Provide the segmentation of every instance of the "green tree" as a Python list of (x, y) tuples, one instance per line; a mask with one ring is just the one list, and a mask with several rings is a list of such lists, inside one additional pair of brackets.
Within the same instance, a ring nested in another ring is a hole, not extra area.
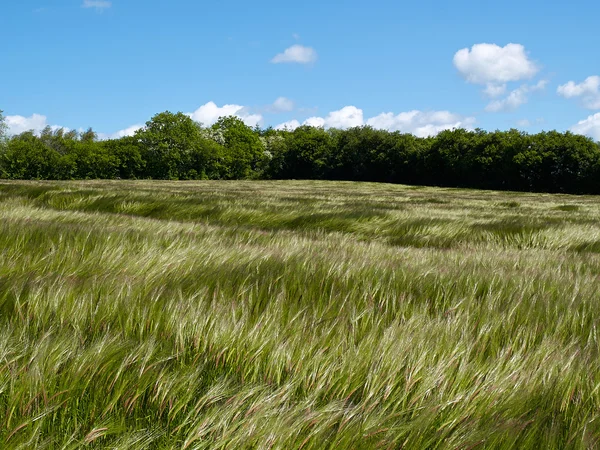
[(109, 140), (98, 143), (95, 145), (101, 145), (104, 149), (106, 153), (112, 156), (116, 170), (116, 177), (123, 179), (134, 179), (143, 177), (146, 162), (143, 158), (139, 142), (137, 138), (128, 136), (120, 139)]
[(286, 137), (290, 132), (286, 130), (275, 130), (271, 128), (263, 132), (260, 138), (265, 149), (265, 157), (264, 166), (261, 171), (261, 177), (269, 179), (276, 179), (282, 176), (286, 153), (287, 151)]
[[(332, 178), (344, 180), (375, 181), (392, 181), (395, 176), (391, 162), (392, 151), (397, 149), (397, 135), (384, 130), (377, 130), (368, 126), (350, 128), (346, 130), (337, 130), (335, 134), (335, 150), (332, 154), (330, 166)], [(395, 157), (401, 156), (396, 151)], [(402, 165), (398, 160), (396, 164)]]
[(330, 171), (330, 166), (331, 156), (334, 150), (334, 142), (330, 133), (323, 129), (309, 126), (301, 126), (292, 132), (286, 135), (286, 152), (284, 158), (281, 176), (284, 178), (307, 179), (326, 179)]
[(80, 138), (81, 141), (86, 142), (93, 142), (97, 140), (98, 136), (96, 132), (90, 127), (86, 131), (81, 133)]
[(56, 169), (59, 165), (60, 155), (52, 149), (44, 145), (43, 141), (31, 132), (26, 132), (12, 138), (8, 142), (6, 148), (0, 155), (0, 165), (3, 169), (4, 174), (7, 178), (16, 179), (53, 179), (57, 178)]
[(191, 150), (188, 161), (185, 177), (187, 179), (221, 179), (226, 178), (228, 171), (225, 161), (225, 157), (226, 151), (224, 147), (211, 139), (201, 136)]
[(260, 138), (259, 133), (254, 130), (237, 117), (233, 116), (221, 117), (213, 126), (211, 130), (216, 141), (222, 143), (226, 150), (225, 158), (225, 162), (227, 169), (226, 178), (237, 179), (250, 178), (258, 176), (266, 158), (265, 148)]
[(201, 137), (199, 128), (190, 117), (180, 112), (175, 114), (167, 111), (156, 115), (151, 120), (147, 122), (145, 127), (137, 131), (135, 136), (138, 140), (142, 149), (142, 155), (146, 161), (146, 175), (151, 178), (160, 179), (178, 179), (184, 177), (189, 163), (189, 158), (193, 148)]
[[(143, 176), (158, 179), (188, 179), (225, 178), (227, 173), (224, 148), (204, 130), (188, 116), (180, 112), (175, 114), (167, 111), (154, 116), (151, 121), (146, 123), (146, 127), (138, 131), (135, 136), (135, 142), (139, 149), (144, 163), (139, 167), (143, 167)], [(225, 133), (230, 140), (230, 133)]]

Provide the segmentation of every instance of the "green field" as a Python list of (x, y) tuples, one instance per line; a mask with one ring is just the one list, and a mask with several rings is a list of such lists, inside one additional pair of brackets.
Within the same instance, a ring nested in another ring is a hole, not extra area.
[(426, 188), (379, 184), (316, 182), (113, 182), (0, 182), (0, 449), (47, 449), (465, 449), (492, 448), (519, 449), (597, 448), (600, 444), (600, 199), (594, 197)]

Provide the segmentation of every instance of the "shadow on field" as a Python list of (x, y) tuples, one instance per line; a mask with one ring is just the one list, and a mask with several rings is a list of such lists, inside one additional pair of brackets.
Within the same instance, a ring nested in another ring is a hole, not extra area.
[(406, 247), (447, 249), (452, 248), (459, 244), (464, 237), (461, 232), (450, 235), (439, 234), (439, 230), (443, 227), (449, 225), (452, 221), (448, 219), (432, 218), (421, 218), (402, 222), (394, 225), (388, 233), (388, 243), (393, 246)]
[[(101, 187), (93, 185), (55, 185), (8, 183), (0, 186), (0, 196), (20, 197), (40, 208), (98, 213), (116, 214), (170, 221), (203, 223), (242, 230), (317, 232), (335, 232), (353, 234), (360, 240), (377, 240), (395, 247), (450, 249), (465, 245), (496, 244), (520, 248), (545, 247), (545, 231), (561, 227), (568, 223), (589, 224), (595, 223), (595, 217), (579, 214), (567, 214), (580, 211), (580, 206), (573, 204), (551, 205), (552, 215), (539, 216), (531, 207), (514, 200), (500, 201), (490, 197), (487, 205), (479, 198), (467, 205), (479, 215), (464, 215), (465, 203), (471, 197), (457, 196), (449, 199), (444, 196), (419, 193), (415, 195), (406, 195), (406, 191), (421, 190), (416, 188), (403, 188), (403, 194), (386, 191), (377, 195), (333, 190), (320, 190), (316, 194), (303, 196), (290, 190), (274, 190), (266, 199), (260, 189), (244, 192), (220, 190), (212, 186), (204, 191), (179, 189), (174, 192), (161, 189), (131, 189), (124, 185)], [(580, 252), (600, 253), (600, 244), (595, 241), (576, 245), (572, 250)], [(499, 212), (497, 208), (514, 211)]]
[(571, 247), (571, 250), (576, 252), (583, 253), (600, 253), (600, 241), (588, 241), (590, 242), (585, 242)]

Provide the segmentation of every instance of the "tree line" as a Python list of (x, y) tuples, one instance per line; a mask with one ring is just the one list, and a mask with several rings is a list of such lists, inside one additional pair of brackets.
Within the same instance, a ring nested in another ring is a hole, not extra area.
[(0, 179), (68, 180), (75, 179), (158, 179), (181, 180), (216, 179), (309, 179), (383, 182), (422, 185), (528, 191), (600, 194), (600, 144), (589, 138), (568, 132), (562, 133), (554, 131), (530, 134), (513, 129), (506, 131), (492, 131), (459, 129), (443, 131), (434, 137), (422, 138), (409, 134), (375, 129), (365, 126), (342, 130), (302, 126), (294, 130), (283, 130), (252, 128), (236, 117), (222, 117), (212, 126), (204, 127), (182, 113), (164, 112), (156, 115), (132, 136), (101, 141), (92, 129), (82, 132), (48, 128), (37, 134), (31, 131), (8, 137), (0, 110)]

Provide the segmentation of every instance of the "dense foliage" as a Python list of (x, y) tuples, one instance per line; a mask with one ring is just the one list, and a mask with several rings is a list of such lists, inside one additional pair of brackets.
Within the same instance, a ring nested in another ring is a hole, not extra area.
[(224, 117), (211, 127), (203, 127), (184, 114), (165, 112), (156, 115), (131, 137), (101, 141), (91, 129), (83, 133), (47, 128), (37, 135), (30, 131), (7, 139), (0, 114), (0, 179), (157, 179), (180, 180), (211, 179), (310, 179), (367, 181), (528, 191), (583, 193), (600, 193), (600, 144), (583, 136), (555, 131), (529, 134), (517, 130), (488, 132), (480, 129), (469, 131), (462, 129), (443, 131), (435, 137), (419, 138), (409, 134), (374, 129), (366, 126), (342, 130), (302, 126), (293, 131), (251, 128), (235, 117)]

